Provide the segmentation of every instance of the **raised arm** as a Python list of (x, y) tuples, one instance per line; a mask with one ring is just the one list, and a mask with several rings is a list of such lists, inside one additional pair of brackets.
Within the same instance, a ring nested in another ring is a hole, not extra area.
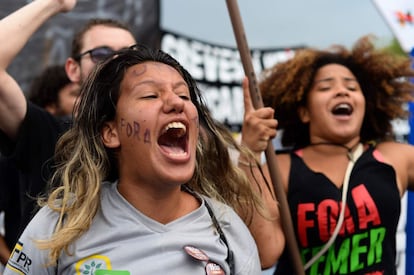
[(25, 45), (34, 32), (47, 20), (54, 15), (61, 12), (66, 12), (72, 9), (76, 5), (76, 0), (35, 0), (7, 16), (0, 21), (0, 58), (0, 114), (0, 128), (9, 138), (14, 139), (27, 111), (26, 99), (20, 87), (13, 77), (7, 73), (7, 68), (16, 56)]
[(249, 228), (256, 242), (258, 249), (261, 262), (262, 268), (268, 268), (274, 265), (282, 253), (285, 244), (285, 240), (280, 219), (278, 204), (274, 192), (266, 165), (262, 165), (263, 174), (259, 168), (260, 158), (262, 153), (267, 147), (269, 140), (275, 137), (276, 133), (277, 121), (273, 118), (274, 112), (272, 108), (262, 108), (255, 110), (252, 104), (249, 92), (247, 77), (243, 83), (245, 113), (242, 130), (242, 144), (250, 149), (255, 155), (256, 161), (242, 156), (239, 159), (239, 167), (245, 171), (253, 186), (261, 195), (262, 199), (267, 211), (266, 217), (261, 213), (254, 213), (253, 218)]

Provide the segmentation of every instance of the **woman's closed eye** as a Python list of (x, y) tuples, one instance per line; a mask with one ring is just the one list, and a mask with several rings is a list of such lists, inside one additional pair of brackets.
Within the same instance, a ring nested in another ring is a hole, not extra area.
[(355, 86), (348, 86), (347, 89), (351, 91), (356, 91), (359, 89)]
[(186, 94), (187, 95), (178, 95), (180, 98), (186, 101), (190, 100), (190, 96)]
[(325, 84), (326, 85), (319, 85), (315, 87), (315, 90), (320, 91), (322, 92), (327, 91), (333, 90), (334, 86)]
[(149, 95), (145, 95), (140, 98), (144, 99), (154, 99), (158, 98), (158, 95), (156, 94), (147, 94)]

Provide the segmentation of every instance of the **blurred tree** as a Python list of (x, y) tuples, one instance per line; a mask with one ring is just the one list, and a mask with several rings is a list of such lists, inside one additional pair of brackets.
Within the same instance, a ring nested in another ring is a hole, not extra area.
[(407, 54), (402, 48), (400, 44), (396, 38), (393, 38), (388, 45), (386, 45), (383, 49), (387, 51), (391, 52), (398, 55), (407, 56)]

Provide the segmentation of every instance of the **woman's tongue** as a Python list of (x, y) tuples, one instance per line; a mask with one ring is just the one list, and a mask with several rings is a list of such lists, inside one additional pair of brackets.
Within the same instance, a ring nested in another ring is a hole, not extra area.
[(182, 155), (186, 153), (185, 150), (185, 130), (180, 128), (174, 128), (167, 131), (162, 135), (160, 137), (158, 141), (159, 144), (163, 149), (165, 151), (171, 155)]

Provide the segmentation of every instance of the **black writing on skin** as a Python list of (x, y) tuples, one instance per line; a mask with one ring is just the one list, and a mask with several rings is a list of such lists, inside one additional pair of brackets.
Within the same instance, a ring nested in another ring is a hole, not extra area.
[[(129, 137), (136, 138), (137, 140), (141, 140), (141, 130), (140, 123), (136, 121), (130, 122), (126, 121), (125, 119), (121, 118), (121, 131), (124, 130), (128, 138)], [(151, 137), (150, 130), (146, 129), (143, 134), (143, 138), (145, 143), (150, 143), (151, 141)]]
[(151, 141), (151, 137), (149, 129), (146, 129), (144, 133), (144, 143), (150, 143)]

